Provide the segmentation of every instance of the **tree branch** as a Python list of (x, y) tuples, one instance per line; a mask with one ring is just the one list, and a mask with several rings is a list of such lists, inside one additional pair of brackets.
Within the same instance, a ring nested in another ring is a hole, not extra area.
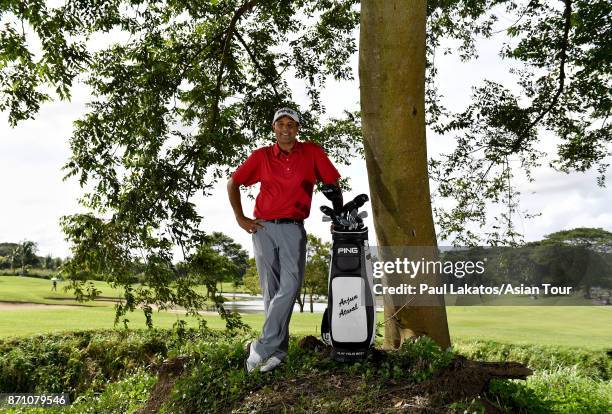
[[(226, 31), (226, 35), (223, 41), (223, 51), (216, 82), (215, 90), (213, 94), (214, 103), (213, 104), (209, 127), (209, 132), (213, 132), (216, 127), (219, 114), (219, 105), (221, 84), (226, 61), (229, 53), (229, 47), (232, 37), (235, 32), (236, 26), (238, 21), (245, 13), (253, 8), (257, 4), (259, 0), (251, 0), (239, 7), (235, 12)], [(180, 170), (184, 169), (193, 159), (193, 158), (199, 151), (201, 143), (196, 143), (181, 159), (177, 164), (177, 168)], [(190, 194), (193, 182), (190, 182), (187, 193)], [(192, 175), (195, 167), (195, 164), (192, 169)]]
[(569, 46), (569, 33), (571, 25), (572, 0), (564, 0), (565, 6), (563, 16), (565, 20), (563, 38), (561, 43), (559, 72), (559, 86), (549, 106), (533, 121), (524, 129), (525, 133), (516, 140), (514, 142), (509, 153), (513, 153), (519, 150), (520, 146), (527, 136), (526, 133), (543, 119), (545, 115), (549, 113), (556, 104), (564, 88), (565, 76), (565, 65), (567, 57), (567, 50)]
[(276, 98), (278, 99), (280, 95), (277, 90), (275, 84), (275, 79), (270, 78), (264, 71), (260, 65), (252, 51), (248, 46), (238, 31), (235, 31), (235, 35), (246, 51), (253, 62), (256, 68), (264, 78), (266, 78), (274, 92)]
[(223, 43), (223, 50), (218, 72), (217, 77), (215, 90), (213, 94), (214, 103), (213, 104), (209, 131), (213, 132), (216, 127), (219, 115), (219, 107), (220, 93), (225, 66), (229, 53), (232, 36), (234, 35), (236, 26), (238, 21), (242, 16), (245, 13), (254, 7), (258, 2), (258, 0), (251, 0), (242, 5), (234, 14), (228, 27), (226, 36)]
[[(213, 94), (214, 103), (213, 104), (209, 127), (209, 132), (214, 132), (219, 116), (219, 105), (222, 81), (226, 63), (229, 53), (232, 36), (236, 33), (236, 25), (240, 18), (257, 4), (259, 0), (251, 0), (239, 7), (235, 12), (226, 31), (226, 35), (223, 41), (223, 50), (216, 81), (216, 85)], [(188, 164), (199, 151), (203, 143), (197, 142), (178, 164), (179, 168), (182, 169)], [(191, 197), (193, 189), (195, 183), (190, 179), (186, 190), (187, 200)], [(192, 163), (191, 176), (195, 173), (196, 164)]]

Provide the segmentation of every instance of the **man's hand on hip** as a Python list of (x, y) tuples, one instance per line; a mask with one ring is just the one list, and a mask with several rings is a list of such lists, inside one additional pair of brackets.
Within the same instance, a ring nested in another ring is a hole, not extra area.
[(263, 228), (263, 225), (259, 224), (259, 223), (264, 220), (258, 219), (251, 219), (245, 216), (241, 216), (243, 217), (237, 217), (236, 219), (240, 227), (242, 228), (249, 233), (255, 233), (258, 229)]

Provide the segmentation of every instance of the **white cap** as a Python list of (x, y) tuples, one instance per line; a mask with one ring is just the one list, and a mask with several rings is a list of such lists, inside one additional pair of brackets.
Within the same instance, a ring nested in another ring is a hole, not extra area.
[(289, 117), (299, 124), (300, 122), (299, 118), (299, 114), (294, 110), (290, 108), (284, 108), (277, 110), (276, 112), (273, 119), (273, 124), (280, 118), (284, 116), (288, 116)]

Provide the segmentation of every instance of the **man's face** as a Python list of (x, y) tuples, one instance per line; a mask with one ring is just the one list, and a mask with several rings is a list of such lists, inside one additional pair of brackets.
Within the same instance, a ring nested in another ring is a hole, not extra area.
[(287, 116), (283, 116), (276, 121), (273, 125), (273, 129), (275, 133), (276, 137), (278, 143), (283, 144), (291, 144), (296, 138), (299, 128), (299, 124), (297, 123), (291, 118)]

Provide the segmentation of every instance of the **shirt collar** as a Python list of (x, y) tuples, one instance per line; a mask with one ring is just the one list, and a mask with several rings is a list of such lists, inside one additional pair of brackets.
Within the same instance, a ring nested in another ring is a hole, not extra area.
[[(289, 154), (296, 152), (301, 152), (302, 150), (302, 145), (303, 145), (300, 141), (296, 140), (295, 144), (292, 150)], [(276, 157), (278, 157), (281, 155), (282, 151), (279, 146), (276, 142), (273, 146), (273, 152)]]

